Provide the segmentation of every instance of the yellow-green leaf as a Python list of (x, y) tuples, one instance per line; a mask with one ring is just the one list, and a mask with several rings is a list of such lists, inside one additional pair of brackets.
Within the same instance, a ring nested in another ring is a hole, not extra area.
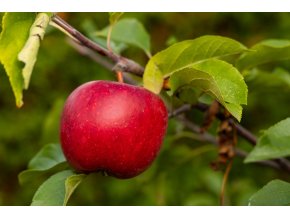
[(36, 61), (39, 48), (40, 44), (40, 42), (43, 38), (45, 33), (45, 30), (50, 20), (50, 17), (45, 13), (39, 13), (36, 18), (35, 21), (31, 27), (29, 37), (25, 44), (25, 45), (18, 55), (18, 60), (24, 63), (25, 65), (23, 69), (22, 68), (22, 73), (24, 80), (24, 89), (28, 89), (30, 79), (34, 65)]
[(26, 42), (29, 35), (29, 30), (35, 19), (37, 13), (5, 13), (5, 14), (2, 20), (2, 31), (0, 37), (0, 62), (2, 63), (9, 78), (16, 101), (16, 105), (20, 108), (23, 104), (23, 96), (22, 92), (24, 87), (24, 80), (22, 74), (23, 63), (18, 60), (18, 54), (22, 49)]
[(148, 89), (157, 94), (161, 91), (163, 83), (163, 79), (172, 75), (173, 73), (191, 65), (197, 62), (203, 61), (211, 58), (226, 59), (232, 56), (235, 56), (247, 50), (245, 46), (238, 42), (232, 39), (224, 37), (208, 35), (209, 36), (203, 36), (192, 40), (188, 40), (177, 43), (162, 51), (153, 56), (147, 64), (144, 74), (143, 79), (144, 87)]
[(218, 101), (239, 121), (241, 120), (242, 110), (241, 104), (247, 104), (247, 87), (242, 76), (237, 69), (230, 64), (224, 61), (216, 59), (209, 59), (202, 62), (197, 63), (187, 67), (172, 74), (170, 78), (170, 85), (173, 92), (180, 88), (184, 87), (186, 85), (198, 90), (202, 90), (203, 92), (208, 94), (215, 98)]
[(78, 174), (76, 175), (72, 175), (66, 179), (65, 184), (65, 190), (66, 190), (65, 194), (64, 201), (63, 205), (67, 205), (67, 203), (69, 199), (77, 187), (82, 181), (86, 176), (85, 174)]

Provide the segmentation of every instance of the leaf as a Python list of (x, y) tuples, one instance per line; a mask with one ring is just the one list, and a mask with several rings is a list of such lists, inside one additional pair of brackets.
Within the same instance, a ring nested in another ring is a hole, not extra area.
[(226, 59), (230, 56), (234, 56), (243, 52), (247, 50), (245, 46), (234, 40), (229, 38), (219, 36), (207, 35), (192, 40), (188, 40), (177, 43), (162, 51), (153, 56), (147, 64), (145, 70), (143, 78), (144, 87), (157, 94), (161, 91), (163, 83), (163, 79), (170, 76), (175, 72), (187, 67), (197, 62), (206, 60), (212, 58)]
[(60, 206), (64, 205), (66, 192), (65, 181), (71, 176), (75, 174), (70, 170), (66, 170), (58, 173), (52, 176), (43, 183), (38, 189), (33, 197), (31, 205), (34, 206)]
[(289, 206), (290, 204), (290, 184), (286, 182), (279, 180), (276, 179), (271, 181), (261, 189), (249, 198), (249, 206)]
[[(135, 19), (123, 19), (115, 23), (111, 35), (111, 40), (128, 44), (134, 46), (135, 46), (143, 50), (149, 56), (151, 56), (150, 51), (150, 37), (143, 25), (137, 20)], [(102, 30), (97, 32), (96, 35), (100, 37), (105, 37), (106, 39), (109, 29), (109, 27), (107, 27)]]
[(30, 28), (34, 21), (36, 13), (5, 13), (5, 14), (2, 20), (2, 30), (0, 38), (0, 61), (4, 66), (6, 72), (9, 78), (16, 101), (17, 108), (23, 106), (23, 96), (22, 91), (24, 87), (24, 80), (22, 75), (22, 71), (23, 65), (18, 59), (18, 54), (21, 50), (25, 44), (28, 37)]
[(120, 18), (124, 13), (125, 12), (109, 12), (109, 17), (110, 15), (109, 20), (111, 25), (114, 25)]
[(86, 176), (85, 174), (76, 174), (78, 175), (73, 175), (67, 178), (65, 182), (65, 189), (66, 191), (64, 199), (64, 204), (62, 205), (67, 205), (67, 203), (69, 199), (77, 187)]
[(255, 45), (250, 49), (251, 51), (243, 54), (237, 61), (236, 65), (238, 69), (242, 71), (251, 68), (255, 67), (259, 65), (271, 62), (290, 59), (290, 40), (276, 39), (269, 39), (271, 40), (266, 40), (259, 43)]
[(46, 173), (51, 169), (51, 170), (56, 169), (63, 169), (67, 167), (66, 160), (59, 144), (49, 144), (45, 146), (30, 160), (28, 167), (28, 170), (26, 170), (20, 173), (18, 177), (19, 179), (20, 184), (22, 184), (26, 183), (30, 181), (37, 176), (39, 177), (40, 176)]
[(46, 170), (62, 162), (65, 162), (66, 160), (61, 149), (61, 146), (58, 144), (49, 144), (45, 146), (30, 160), (28, 167), (29, 169)]
[(263, 135), (259, 138), (257, 144), (244, 161), (246, 163), (254, 162), (268, 159), (272, 159), (276, 158), (285, 157), (290, 155), (290, 118), (281, 121), (276, 124), (268, 129), (264, 131)]
[(270, 72), (256, 68), (251, 69), (245, 76), (245, 80), (249, 82), (252, 82), (254, 87), (262, 86), (263, 87), (267, 89), (272, 87), (274, 88), (278, 88), (289, 91), (290, 87), (290, 73), (284, 69), (279, 67), (275, 69), (271, 72)]
[[(97, 27), (92, 20), (84, 20), (84, 21), (82, 24), (82, 28), (85, 32), (86, 35), (90, 37), (89, 38), (104, 48), (106, 48), (107, 44), (107, 40), (102, 37), (100, 37), (96, 36), (96, 31)], [(110, 43), (110, 45), (112, 49), (115, 53), (119, 54), (123, 51), (128, 47), (127, 45), (123, 43), (117, 42), (111, 40)]]
[(196, 88), (194, 88), (189, 85), (184, 85), (186, 86), (182, 86), (179, 90), (178, 88), (178, 95), (177, 93), (178, 98), (184, 102), (185, 103), (194, 104), (198, 102), (198, 99), (201, 94), (201, 90), (199, 90)]
[(240, 121), (242, 113), (242, 108), (240, 104), (247, 104), (247, 87), (242, 76), (237, 69), (230, 64), (220, 60), (214, 59), (208, 59), (208, 60), (194, 64), (176, 72), (171, 75), (170, 80), (170, 85), (173, 92), (185, 85), (189, 85), (193, 88), (200, 90), (210, 95), (216, 99), (235, 117)]
[(39, 13), (36, 18), (30, 29), (30, 32), (29, 37), (25, 44), (23, 48), (18, 55), (18, 60), (23, 62), (25, 65), (23, 69), (22, 68), (22, 73), (24, 80), (24, 89), (28, 89), (30, 79), (34, 65), (36, 61), (38, 52), (40, 45), (40, 41), (43, 40), (46, 28), (50, 20), (50, 17), (45, 13)]
[(20, 185), (25, 185), (30, 184), (37, 179), (41, 179), (37, 182), (41, 181), (54, 173), (64, 170), (68, 168), (68, 166), (67, 162), (62, 162), (46, 170), (40, 170), (30, 169), (22, 171), (18, 176), (18, 178)]

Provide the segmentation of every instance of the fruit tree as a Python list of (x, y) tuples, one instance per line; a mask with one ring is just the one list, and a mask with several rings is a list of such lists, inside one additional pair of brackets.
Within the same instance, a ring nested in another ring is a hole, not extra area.
[[(233, 14), (157, 13), (1, 13), (0, 58), (1, 92), (0, 143), (0, 165), (4, 166), (1, 173), (0, 204), (63, 205), (290, 205), (290, 113), (289, 109), (290, 59), (289, 20), (289, 14), (273, 15), (280, 23), (268, 23), (278, 31), (269, 33), (262, 24), (265, 19), (274, 20), (267, 14), (244, 14), (239, 17)], [(7, 189), (18, 186), (19, 201), (13, 202)], [(249, 28), (248, 22), (258, 29)]]

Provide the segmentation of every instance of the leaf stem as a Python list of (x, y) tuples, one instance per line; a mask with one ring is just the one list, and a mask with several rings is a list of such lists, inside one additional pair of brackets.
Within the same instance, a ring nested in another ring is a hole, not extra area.
[(108, 30), (107, 39), (107, 49), (112, 52), (113, 52), (110, 43), (111, 45), (110, 41), (111, 43), (111, 35), (113, 27), (113, 25), (111, 24)]

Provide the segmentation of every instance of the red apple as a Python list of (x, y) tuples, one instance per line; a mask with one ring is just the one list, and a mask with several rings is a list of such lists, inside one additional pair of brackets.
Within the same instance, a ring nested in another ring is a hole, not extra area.
[(65, 104), (61, 119), (61, 139), (62, 149), (70, 165), (78, 171), (85, 172), (89, 172), (104, 171), (108, 174), (118, 178), (130, 178), (138, 175), (148, 168), (155, 158), (159, 151), (167, 128), (167, 111), (163, 102), (158, 96), (143, 88), (121, 83), (106, 81), (92, 81), (82, 85), (72, 92)]

